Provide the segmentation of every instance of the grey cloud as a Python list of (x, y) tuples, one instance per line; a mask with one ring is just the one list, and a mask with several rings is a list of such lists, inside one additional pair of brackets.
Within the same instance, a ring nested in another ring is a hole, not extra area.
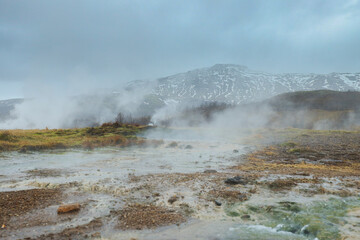
[(47, 84), (62, 84), (66, 87), (77, 81), (84, 84), (109, 86), (140, 78), (153, 78), (219, 63), (232, 63), (246, 65), (254, 69), (276, 72), (358, 72), (360, 64), (360, 2), (355, 0), (305, 1), (256, 0), (242, 1), (117, 1), (113, 0), (105, 1), (41, 1), (37, 0), (27, 1), (0, 0), (0, 81), (31, 81), (35, 79)]

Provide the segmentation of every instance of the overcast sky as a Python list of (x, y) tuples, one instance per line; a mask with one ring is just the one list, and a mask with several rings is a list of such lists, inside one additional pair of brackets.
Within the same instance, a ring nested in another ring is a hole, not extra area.
[(267, 0), (231, 1), (221, 0), (137, 1), (108, 0), (104, 1), (78, 0), (41, 0), (0, 0), (0, 99), (26, 96), (28, 90), (43, 86), (70, 92), (80, 89), (85, 84), (88, 88), (111, 87), (135, 79), (148, 79), (165, 76), (201, 67), (205, 67), (220, 63), (229, 63), (245, 65), (252, 69), (273, 72), (360, 72), (360, 0), (291, 0), (273, 1)]

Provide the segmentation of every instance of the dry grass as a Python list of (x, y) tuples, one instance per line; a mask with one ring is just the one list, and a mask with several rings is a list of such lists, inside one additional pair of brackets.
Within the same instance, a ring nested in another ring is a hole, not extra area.
[(271, 137), (271, 139), (279, 139), (276, 144), (262, 148), (246, 156), (246, 163), (235, 167), (237, 169), (249, 172), (260, 172), (266, 174), (303, 175), (312, 175), (318, 177), (351, 176), (360, 176), (360, 153), (358, 150), (360, 147), (360, 131), (322, 131), (291, 129), (274, 131), (271, 134), (268, 132), (263, 133), (265, 143)]
[(274, 191), (289, 190), (293, 187), (297, 186), (297, 184), (296, 179), (278, 179), (271, 182), (268, 182), (267, 185), (270, 189)]
[(33, 130), (0, 130), (0, 151), (19, 151), (23, 152), (30, 151), (35, 151), (51, 149), (81, 148), (92, 149), (96, 147), (111, 146), (128, 146), (139, 142), (143, 144), (143, 140), (136, 137), (137, 133), (146, 128), (146, 126), (125, 125), (113, 124), (104, 124), (103, 126), (91, 128), (71, 129), (54, 129), (50, 130), (46, 129), (41, 130), (37, 129)]

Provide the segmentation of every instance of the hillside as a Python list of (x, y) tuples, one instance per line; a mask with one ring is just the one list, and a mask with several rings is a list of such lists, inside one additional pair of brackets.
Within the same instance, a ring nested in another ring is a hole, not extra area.
[[(186, 102), (190, 101), (194, 102), (211, 101), (226, 102), (224, 103), (235, 104), (245, 103), (263, 100), (282, 93), (299, 91), (326, 90), (344, 91), (351, 90), (360, 91), (360, 73), (341, 73), (319, 74), (307, 74), (289, 73), (279, 74), (269, 73), (251, 70), (244, 66), (229, 64), (217, 64), (208, 68), (198, 69), (158, 79), (151, 92), (165, 102), (172, 101)], [(135, 85), (141, 85), (141, 82), (137, 81)], [(135, 82), (128, 84), (133, 86)]]
[(302, 91), (298, 92), (281, 94), (270, 99), (257, 104), (256, 108), (260, 110), (269, 107), (273, 113), (267, 124), (272, 127), (290, 127), (314, 129), (349, 129), (358, 127), (360, 124), (360, 107), (358, 103), (360, 102), (360, 92), (354, 92), (350, 91), (344, 92), (324, 90), (319, 90), (317, 91)]
[(271, 105), (273, 109), (280, 111), (283, 110), (293, 110), (306, 109), (311, 110), (318, 109), (316, 110), (337, 111), (358, 111), (360, 108), (359, 101), (360, 103), (360, 92), (350, 91), (344, 92), (325, 90), (319, 90), (315, 91), (303, 91), (287, 93), (281, 94), (270, 99), (265, 102)]
[[(66, 124), (58, 127), (69, 127), (68, 121), (75, 126), (89, 126), (102, 121), (104, 113), (115, 117), (120, 111), (137, 117), (153, 115), (162, 107), (168, 107), (173, 108), (178, 104), (180, 108), (198, 106), (204, 103), (215, 102), (236, 105), (246, 104), (263, 101), (280, 94), (291, 92), (321, 90), (344, 91), (360, 91), (360, 73), (301, 74), (293, 73), (278, 74), (255, 71), (243, 66), (231, 64), (217, 64), (212, 67), (197, 69), (183, 73), (157, 79), (153, 81), (130, 81), (125, 89), (113, 89), (104, 95), (94, 96), (78, 96), (71, 101), (72, 106), (78, 106), (81, 111), (66, 118)], [(354, 92), (349, 94), (333, 97), (329, 95), (311, 104), (313, 108), (318, 108), (317, 105), (322, 104), (325, 110), (343, 109), (342, 104), (352, 104), (354, 108), (358, 98)], [(315, 100), (309, 92), (299, 95), (281, 95), (270, 102), (281, 110), (301, 106), (303, 102)], [(15, 104), (22, 103), (21, 99), (10, 100), (0, 101), (0, 122), (8, 117)], [(296, 99), (295, 104), (290, 102), (292, 98)], [(108, 118), (104, 121), (113, 120)]]
[(216, 126), (224, 126), (236, 128), (280, 128), (289, 127), (315, 129), (346, 129), (355, 128), (360, 125), (360, 107), (358, 104), (360, 100), (360, 92), (354, 92), (350, 91), (344, 92), (325, 90), (318, 90), (314, 91), (304, 91), (287, 93), (281, 94), (259, 102), (235, 105), (214, 103), (208, 103), (195, 107), (186, 109), (180, 112), (176, 112), (172, 115), (168, 115), (155, 123), (161, 125), (180, 125), (199, 126), (206, 122), (211, 125), (214, 121)]

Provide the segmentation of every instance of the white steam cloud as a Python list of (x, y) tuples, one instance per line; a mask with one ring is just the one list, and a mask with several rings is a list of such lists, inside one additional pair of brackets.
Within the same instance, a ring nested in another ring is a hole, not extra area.
[(83, 89), (81, 94), (75, 95), (65, 94), (61, 91), (50, 88), (40, 88), (29, 92), (28, 97), (21, 103), (16, 105), (14, 109), (10, 112), (10, 117), (6, 121), (0, 122), (0, 129), (33, 129), (54, 128), (66, 128), (83, 127), (96, 124), (101, 124), (105, 122), (114, 121), (118, 113), (122, 113), (135, 115), (139, 107), (143, 102), (144, 98), (149, 91), (145, 88), (137, 89), (136, 92), (122, 88), (122, 90), (114, 92), (107, 90)]

